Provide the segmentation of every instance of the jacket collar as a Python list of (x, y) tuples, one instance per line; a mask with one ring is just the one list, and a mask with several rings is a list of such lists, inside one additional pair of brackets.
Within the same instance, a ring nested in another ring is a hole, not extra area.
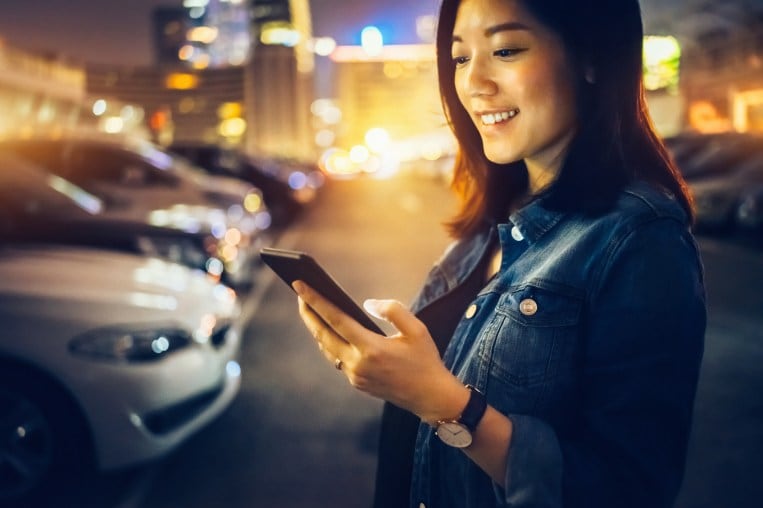
[(532, 244), (536, 242), (546, 233), (562, 220), (566, 212), (552, 210), (543, 206), (546, 198), (542, 197), (532, 201), (520, 209), (510, 214), (509, 219), (510, 223), (517, 227), (527, 241)]

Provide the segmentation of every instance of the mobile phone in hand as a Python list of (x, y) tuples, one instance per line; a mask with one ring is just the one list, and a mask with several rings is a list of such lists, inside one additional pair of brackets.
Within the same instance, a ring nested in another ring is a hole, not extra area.
[(325, 271), (314, 258), (304, 252), (273, 248), (261, 248), (260, 253), (261, 259), (291, 288), (292, 283), (297, 280), (301, 280), (323, 296), (344, 312), (369, 330), (382, 335), (387, 335), (381, 329), (371, 318), (347, 293), (334, 278)]

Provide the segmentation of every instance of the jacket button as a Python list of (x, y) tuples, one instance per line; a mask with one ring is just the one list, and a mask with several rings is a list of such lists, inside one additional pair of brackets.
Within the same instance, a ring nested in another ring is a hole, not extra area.
[(477, 305), (475, 304), (471, 304), (467, 309), (465, 313), (465, 318), (470, 319), (476, 314), (477, 310)]
[(511, 230), (511, 235), (514, 240), (518, 242), (523, 240), (525, 238), (524, 237), (520, 231), (517, 226), (513, 226)]
[(519, 309), (522, 314), (528, 316), (532, 316), (537, 312), (538, 308), (536, 301), (530, 298), (528, 298), (521, 301), (519, 305)]

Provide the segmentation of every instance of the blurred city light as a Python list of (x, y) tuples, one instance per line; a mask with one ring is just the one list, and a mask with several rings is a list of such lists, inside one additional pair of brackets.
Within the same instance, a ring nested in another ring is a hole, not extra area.
[(732, 103), (734, 128), (738, 131), (743, 132), (750, 132), (752, 124), (748, 111), (755, 109), (763, 112), (763, 88), (759, 88), (754, 90), (740, 91), (733, 95)]
[(436, 27), (437, 23), (435, 15), (427, 15), (425, 16), (420, 16), (416, 18), (416, 33), (420, 40), (423, 42), (431, 43), (435, 41), (436, 33)]
[(180, 90), (188, 90), (196, 88), (198, 85), (198, 78), (195, 74), (179, 72), (174, 72), (167, 75), (165, 79), (165, 85), (167, 89)]
[(384, 47), (383, 36), (380, 30), (374, 26), (366, 26), (361, 33), (361, 46), (365, 53), (366, 53), (370, 56), (376, 56), (380, 55)]
[(243, 136), (246, 130), (246, 121), (242, 118), (236, 117), (234, 118), (229, 118), (225, 119), (220, 123), (218, 133), (225, 138), (237, 138)]
[(193, 7), (189, 9), (189, 13), (188, 14), (190, 18), (195, 19), (199, 19), (203, 18), (206, 12), (206, 9), (202, 7)]
[(219, 33), (218, 28), (214, 27), (204, 26), (198, 26), (200, 27), (195, 27), (188, 31), (187, 38), (189, 41), (198, 42), (205, 44), (212, 44), (217, 38)]
[(315, 135), (315, 142), (317, 146), (326, 148), (331, 146), (335, 142), (336, 138), (336, 134), (332, 130), (328, 129), (322, 129), (317, 131)]
[(92, 111), (95, 116), (101, 116), (106, 112), (107, 108), (107, 102), (102, 99), (97, 99), (93, 104)]
[(244, 206), (248, 212), (255, 212), (259, 210), (263, 204), (262, 199), (257, 193), (251, 193), (246, 196), (244, 203)]
[(327, 173), (335, 176), (350, 175), (357, 172), (349, 156), (349, 153), (345, 150), (337, 148), (333, 148), (326, 150), (319, 161), (319, 166)]
[(294, 47), (301, 41), (301, 34), (293, 27), (291, 23), (284, 21), (272, 21), (264, 24), (260, 34), (260, 43), (267, 45), (280, 45), (288, 47)]
[(192, 45), (186, 44), (179, 49), (178, 54), (178, 58), (183, 61), (188, 61), (192, 60), (196, 50)]
[(316, 54), (320, 56), (329, 56), (335, 49), (337, 45), (335, 40), (330, 37), (318, 37), (310, 40), (308, 44), (308, 49), (312, 51)]
[(369, 159), (370, 153), (367, 147), (360, 145), (354, 145), (350, 150), (349, 155), (350, 161), (356, 164), (361, 164), (365, 162)]
[(116, 134), (122, 132), (124, 125), (124, 120), (119, 117), (112, 117), (104, 118), (103, 127), (104, 132), (111, 134)]
[(328, 125), (335, 125), (342, 121), (342, 112), (331, 99), (316, 99), (311, 105), (311, 113), (320, 119), (324, 123)]
[(367, 145), (372, 152), (379, 153), (383, 151), (388, 147), (390, 139), (389, 132), (385, 129), (377, 127), (368, 130), (365, 136), (365, 141)]
[(204, 69), (210, 66), (211, 57), (207, 54), (202, 54), (192, 63), (192, 67), (196, 69)]
[(421, 157), (426, 160), (434, 161), (440, 158), (444, 155), (443, 150), (439, 143), (431, 141), (424, 144), (421, 149)]
[(646, 36), (643, 43), (644, 65), (644, 85), (647, 90), (657, 90), (665, 88), (674, 91), (678, 88), (681, 51), (678, 41), (673, 36)]

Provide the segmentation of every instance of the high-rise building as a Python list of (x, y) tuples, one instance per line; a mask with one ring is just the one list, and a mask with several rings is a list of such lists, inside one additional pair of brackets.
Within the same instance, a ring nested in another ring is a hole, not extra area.
[(313, 55), (308, 49), (308, 43), (312, 37), (311, 16), (308, 0), (252, 0), (252, 13), (254, 41), (251, 58), (246, 67), (245, 88), (245, 102), (251, 106), (247, 108), (247, 146), (255, 150), (267, 153), (289, 154), (301, 157), (316, 157), (313, 129), (310, 122), (310, 106), (314, 97)]
[(97, 65), (88, 67), (88, 92), (95, 97), (131, 102), (143, 107), (158, 141), (165, 143), (174, 140), (216, 142), (238, 145), (253, 153), (315, 159), (316, 155), (313, 131), (310, 122), (310, 107), (313, 97), (313, 55), (307, 48), (311, 35), (309, 0), (186, 0), (180, 9), (159, 8), (154, 14), (157, 65), (145, 68), (125, 68), (117, 66)]
[(170, 64), (178, 62), (181, 49), (187, 42), (186, 35), (190, 27), (190, 21), (186, 9), (181, 7), (158, 7), (153, 12), (153, 26), (155, 57), (156, 62), (160, 64)]

